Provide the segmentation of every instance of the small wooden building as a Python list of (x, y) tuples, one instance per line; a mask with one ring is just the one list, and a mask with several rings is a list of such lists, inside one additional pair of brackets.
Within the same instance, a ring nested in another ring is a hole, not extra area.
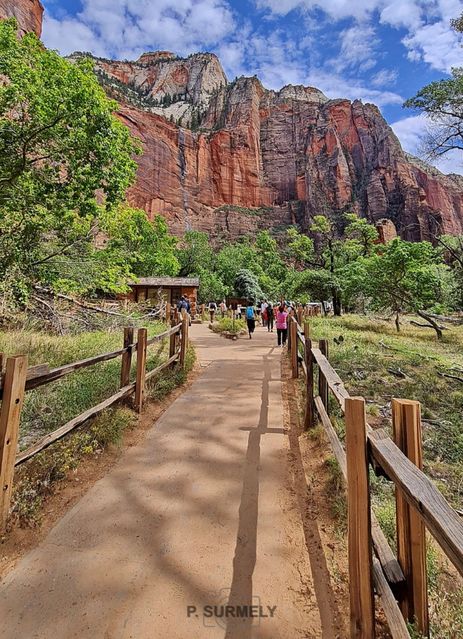
[(176, 306), (182, 295), (186, 297), (190, 303), (192, 316), (196, 315), (197, 296), (199, 285), (199, 278), (185, 277), (149, 277), (145, 278), (141, 278), (136, 282), (130, 283), (131, 292), (128, 298), (136, 302), (145, 302), (151, 300), (157, 300), (160, 294), (165, 302), (170, 303), (172, 307)]

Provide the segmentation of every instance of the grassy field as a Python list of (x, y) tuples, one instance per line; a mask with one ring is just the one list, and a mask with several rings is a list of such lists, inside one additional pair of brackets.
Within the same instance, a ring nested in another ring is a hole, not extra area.
[[(384, 320), (353, 315), (347, 315), (341, 318), (310, 318), (312, 340), (329, 339), (329, 359), (351, 394), (365, 396), (369, 423), (376, 427), (391, 428), (391, 401), (392, 397), (419, 400), (422, 405), (424, 455), (424, 468), (454, 508), (463, 509), (463, 327), (456, 327), (445, 332), (444, 340), (438, 342), (434, 332), (413, 326), (406, 320), (401, 332), (397, 333), (394, 326)], [(432, 635), (433, 639), (455, 639), (463, 636), (463, 587), (433, 542), (428, 540), (428, 562)], [(373, 506), (383, 529), (393, 547), (395, 547), (395, 505), (392, 485), (383, 479), (378, 479), (372, 473), (373, 495)], [(345, 508), (339, 494), (334, 491), (333, 509), (340, 518), (340, 532), (345, 533)], [(344, 427), (340, 412), (333, 402), (332, 411), (338, 432), (343, 437)], [(337, 470), (333, 469), (333, 480), (337, 478)], [(336, 466), (332, 458), (326, 463)]]
[[(20, 449), (28, 447), (41, 436), (55, 429), (69, 420), (108, 397), (119, 389), (121, 357), (74, 372), (62, 379), (27, 393), (21, 419), (20, 442)], [(70, 335), (60, 336), (37, 332), (13, 331), (0, 333), (0, 351), (7, 355), (20, 354), (27, 354), (30, 366), (46, 363), (52, 368), (121, 348), (123, 344), (123, 331), (118, 329), (110, 331), (99, 331)], [(147, 370), (152, 369), (166, 357), (166, 343), (148, 347)], [(147, 325), (150, 337), (165, 331), (165, 326), (159, 322), (152, 322)], [(134, 357), (132, 376), (133, 381), (136, 356)]]
[[(19, 468), (15, 474), (14, 491), (10, 524), (33, 525), (40, 519), (43, 499), (52, 491), (54, 483), (65, 478), (68, 472), (76, 467), (85, 456), (101, 454), (108, 446), (120, 444), (124, 431), (135, 423), (135, 414), (127, 408), (116, 407), (91, 420)], [(107, 398), (120, 388), (121, 357), (74, 372), (62, 379), (26, 393), (20, 428), (20, 449), (27, 448), (45, 434), (54, 430), (82, 412)], [(121, 348), (123, 344), (123, 331), (118, 329), (61, 336), (57, 336), (39, 332), (16, 331), (0, 332), (0, 351), (7, 355), (28, 354), (30, 365), (45, 363), (55, 367)], [(194, 363), (194, 352), (191, 347), (187, 354), (187, 365), (185, 370), (178, 367), (164, 371), (162, 375), (149, 381), (147, 395), (158, 402), (184, 382)], [(151, 370), (168, 358), (168, 339), (148, 347), (147, 370)], [(151, 337), (162, 332), (167, 328), (161, 322), (142, 322)], [(132, 361), (131, 382), (135, 379), (136, 355)]]

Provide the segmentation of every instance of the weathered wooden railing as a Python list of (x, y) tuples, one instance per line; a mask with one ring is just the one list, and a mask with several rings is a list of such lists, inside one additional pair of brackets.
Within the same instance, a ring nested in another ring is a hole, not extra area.
[[(160, 334), (148, 339), (146, 328), (138, 328), (136, 341), (134, 341), (134, 327), (125, 328), (123, 348), (52, 369), (45, 365), (28, 368), (27, 356), (6, 357), (6, 366), (3, 374), (3, 355), (0, 354), (0, 452), (0, 530), (4, 530), (9, 512), (15, 468), (56, 442), (91, 418), (130, 395), (134, 395), (134, 407), (138, 413), (142, 412), (146, 382), (177, 361), (184, 367), (188, 343), (189, 318), (185, 313), (181, 319), (175, 314), (171, 328)], [(88, 409), (56, 430), (46, 435), (27, 449), (18, 453), (19, 428), (21, 414), (25, 393), (60, 379), (74, 372), (118, 357), (122, 357), (120, 381), (120, 390), (95, 406)], [(147, 371), (147, 348), (151, 345), (169, 338), (169, 358), (151, 371)], [(136, 381), (130, 382), (132, 358), (136, 352)]]
[[(302, 368), (306, 386), (305, 428), (314, 427), (317, 412), (346, 482), (348, 509), (348, 547), (350, 603), (350, 638), (371, 639), (375, 638), (374, 589), (379, 596), (393, 639), (410, 638), (406, 621), (412, 622), (423, 636), (429, 636), (428, 597), (426, 562), (426, 529), (430, 532), (457, 570), (463, 576), (463, 521), (447, 502), (434, 484), (422, 471), (422, 453), (420, 403), (415, 401), (394, 399), (392, 403), (393, 441), (384, 430), (374, 430), (367, 424), (364, 398), (350, 396), (339, 376), (328, 361), (328, 341), (320, 340), (317, 349), (311, 341), (309, 323), (305, 321), (303, 330), (295, 317), (291, 317), (289, 329), (292, 376), (297, 378)], [(396, 495), (396, 517), (397, 559), (390, 547), (371, 509), (369, 479), (370, 464), (376, 473), (394, 482)], [(345, 450), (329, 417), (329, 396), (330, 392), (342, 410), (345, 420)], [(318, 395), (314, 385), (314, 368), (318, 366)]]

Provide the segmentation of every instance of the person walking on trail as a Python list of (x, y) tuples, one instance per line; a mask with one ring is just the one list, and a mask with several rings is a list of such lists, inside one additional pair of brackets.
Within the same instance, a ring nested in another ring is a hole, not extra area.
[(278, 309), (276, 316), (277, 340), (278, 346), (285, 346), (287, 340), (288, 326), (288, 313), (285, 306), (281, 305)]
[(180, 313), (184, 310), (188, 313), (190, 313), (190, 304), (187, 298), (183, 295), (182, 295), (177, 305), (177, 308)]
[(252, 339), (252, 334), (254, 333), (255, 329), (256, 319), (255, 310), (253, 305), (251, 301), (247, 306), (246, 311), (246, 321), (248, 330), (249, 338), (250, 339)]
[(260, 306), (262, 322), (262, 326), (266, 326), (267, 315), (266, 314), (266, 310), (268, 306), (268, 304), (266, 300), (265, 300), (261, 302), (261, 308)]
[(220, 307), (221, 317), (224, 318), (226, 314), (227, 308), (227, 306), (225, 300), (224, 300), (220, 303)]
[(269, 303), (266, 310), (267, 318), (267, 324), (268, 332), (273, 332), (274, 326), (274, 311), (273, 304)]
[(210, 322), (213, 323), (214, 321), (215, 314), (217, 310), (217, 305), (215, 302), (211, 301), (210, 301), (208, 305), (208, 307), (210, 315)]

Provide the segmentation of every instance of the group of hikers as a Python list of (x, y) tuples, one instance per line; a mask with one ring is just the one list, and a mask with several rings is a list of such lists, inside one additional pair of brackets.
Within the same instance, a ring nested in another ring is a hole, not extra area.
[[(259, 322), (263, 327), (267, 327), (268, 332), (273, 332), (276, 327), (278, 347), (286, 345), (288, 330), (288, 318), (292, 308), (290, 302), (282, 301), (277, 304), (265, 300), (256, 305), (252, 302), (249, 302), (245, 310), (245, 315), (249, 338), (251, 340), (256, 326), (256, 322)], [(239, 307), (240, 317), (242, 317), (243, 309)]]
[[(251, 339), (256, 327), (256, 322), (267, 328), (268, 332), (273, 332), (275, 326), (277, 334), (277, 342), (278, 346), (283, 346), (286, 344), (288, 332), (288, 317), (293, 307), (290, 302), (282, 301), (278, 304), (263, 300), (256, 304), (252, 301), (248, 302), (247, 306), (242, 306), (238, 303), (235, 313), (235, 318), (240, 319), (245, 318), (248, 331), (249, 339)], [(214, 322), (215, 316), (219, 310), (222, 317), (226, 317), (227, 309), (226, 301), (222, 301), (218, 306), (216, 302), (212, 301), (208, 304), (211, 323)]]

